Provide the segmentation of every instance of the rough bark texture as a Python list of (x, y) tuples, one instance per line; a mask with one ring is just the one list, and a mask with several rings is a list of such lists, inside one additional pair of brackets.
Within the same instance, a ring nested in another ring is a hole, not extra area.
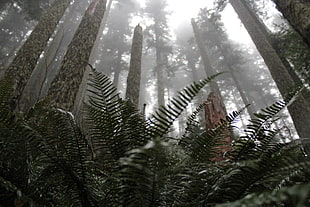
[(8, 68), (5, 75), (8, 75), (12, 77), (14, 89), (14, 93), (13, 108), (16, 108), (23, 91), (33, 71), (42, 52), (45, 48), (49, 39), (53, 33), (59, 21), (63, 15), (71, 0), (55, 0), (48, 10), (42, 17), (37, 25), (21, 48), (20, 48), (12, 62)]
[[(282, 96), (286, 95), (294, 86), (294, 82), (274, 49), (260, 28), (256, 21), (244, 5), (243, 0), (230, 0), (230, 4), (231, 4), (241, 20), (248, 32), (269, 69), (270, 72)], [(301, 94), (295, 101), (295, 102), (288, 107), (288, 109), (293, 120), (296, 129), (300, 137), (309, 137), (310, 131), (310, 108), (309, 104)]]
[(75, 99), (77, 93), (84, 74), (85, 69), (88, 63), (89, 57), (98, 33), (99, 27), (105, 11), (106, 0), (94, 0), (90, 5), (86, 11), (77, 31), (74, 36), (72, 42), (71, 42), (65, 55), (61, 66), (59, 72), (54, 79), (48, 92), (48, 96), (51, 100), (56, 106), (66, 110), (73, 110), (74, 103)]
[[(205, 112), (206, 128), (208, 130), (214, 129), (220, 123), (222, 119), (225, 120), (227, 114), (224, 106), (221, 101), (221, 97), (215, 92), (211, 92), (208, 97), (207, 100), (205, 108)], [(225, 137), (223, 141), (226, 143), (218, 147), (217, 148), (217, 156), (213, 159), (211, 160), (215, 161), (219, 161), (225, 159), (223, 155), (224, 155), (224, 153), (230, 150), (231, 143), (232, 139), (232, 137), (229, 131), (226, 132), (223, 133)]]
[(141, 75), (141, 68), (142, 48), (143, 42), (142, 27), (138, 25), (135, 29), (133, 39), (131, 51), (131, 56), (129, 72), (127, 80), (126, 98), (130, 99), (138, 108), (139, 102), (140, 85)]
[[(87, 84), (90, 77), (91, 69), (87, 68), (84, 73), (79, 89), (79, 90), (76, 96), (75, 101), (73, 112), (73, 113), (76, 117), (80, 117), (80, 112), (83, 106), (83, 103), (88, 102), (88, 97), (87, 92), (88, 86)], [(113, 1), (114, 0), (109, 0), (108, 4), (107, 4), (105, 12), (99, 28), (99, 31), (92, 50), (90, 55), (89, 62), (91, 65), (95, 65), (96, 58), (100, 50), (100, 49), (99, 45), (103, 44), (103, 38), (101, 38), (104, 31), (106, 27), (107, 20), (110, 12)]]
[(57, 73), (68, 46), (70, 43), (80, 23), (80, 17), (79, 19), (77, 17), (84, 13), (89, 3), (86, 1), (79, 2), (75, 0), (67, 9), (67, 10), (60, 21), (64, 22), (59, 24), (56, 29), (57, 30), (52, 37), (53, 39), (49, 44), (44, 51), (44, 56), (40, 58), (27, 84), (24, 89), (23, 93), (20, 100), (18, 109), (22, 111), (26, 111), (34, 105), (38, 101), (46, 96), (49, 87), (52, 81)]
[(304, 41), (308, 46), (310, 49), (310, 1), (308, 0), (273, 0), (273, 1), (276, 5), (277, 8), (289, 22), (296, 31), (302, 36)]

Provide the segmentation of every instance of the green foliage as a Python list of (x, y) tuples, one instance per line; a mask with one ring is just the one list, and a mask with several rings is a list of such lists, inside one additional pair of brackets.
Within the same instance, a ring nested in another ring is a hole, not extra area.
[(165, 106), (160, 107), (147, 121), (130, 101), (125, 101), (120, 98), (115, 87), (106, 76), (93, 70), (90, 86), (90, 99), (85, 108), (85, 120), (81, 127), (71, 113), (54, 107), (46, 100), (38, 103), (34, 108), (23, 114), (10, 111), (6, 104), (6, 97), (9, 97), (10, 82), (3, 81), (0, 85), (0, 166), (0, 202), (2, 206), (12, 206), (15, 200), (20, 200), (27, 206), (171, 206), (298, 206), (309, 205), (309, 151), (310, 141), (306, 139), (284, 142), (277, 138), (277, 131), (272, 129), (271, 125), (277, 114), (292, 101), (299, 90), (291, 94), (282, 102), (278, 102), (263, 110), (251, 123), (243, 136), (235, 140), (224, 160), (215, 162), (217, 147), (221, 146), (236, 119), (243, 110), (231, 114), (214, 129), (201, 132), (196, 116), (204, 108), (202, 104), (188, 119), (186, 133), (178, 139), (167, 137), (167, 133), (172, 126), (173, 121), (177, 119), (197, 93), (217, 75), (190, 85), (183, 90)]

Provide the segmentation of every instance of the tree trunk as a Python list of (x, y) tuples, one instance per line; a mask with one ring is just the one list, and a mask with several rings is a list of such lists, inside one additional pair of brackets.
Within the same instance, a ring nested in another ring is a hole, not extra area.
[[(227, 115), (226, 110), (223, 106), (221, 102), (221, 96), (215, 92), (211, 92), (208, 97), (207, 100), (205, 108), (205, 112), (206, 128), (207, 130), (211, 130), (217, 127), (217, 125), (221, 123), (221, 120), (225, 120)], [(224, 153), (230, 150), (231, 146), (232, 138), (231, 134), (229, 131), (225, 131), (224, 133), (223, 131), (223, 138), (224, 144), (220, 146), (216, 147), (217, 155), (211, 160), (214, 161), (220, 161), (225, 159), (224, 157)]]
[(138, 25), (135, 29), (133, 39), (131, 51), (131, 56), (129, 72), (127, 80), (126, 98), (130, 99), (138, 108), (139, 105), (139, 96), (140, 90), (141, 70), (141, 66), (142, 50), (143, 42), (142, 27)]
[(165, 96), (164, 77), (163, 72), (164, 74), (164, 55), (161, 48), (162, 43), (161, 42), (161, 37), (158, 26), (158, 22), (155, 17), (155, 22), (154, 29), (155, 37), (156, 61), (156, 71), (155, 69), (157, 76), (157, 90), (158, 106), (164, 106), (165, 104)]
[[(215, 71), (212, 66), (203, 41), (197, 24), (193, 18), (191, 21), (191, 22), (193, 29), (194, 34), (196, 42), (200, 52), (201, 57), (204, 67), (205, 71), (207, 76), (214, 75), (215, 73)], [(218, 86), (215, 82), (211, 82), (211, 90), (216, 92), (216, 93), (220, 95), (220, 90)]]
[[(83, 102), (88, 102), (87, 89), (88, 88), (87, 83), (90, 77), (90, 72), (91, 72), (90, 68), (87, 68), (84, 73), (79, 89), (79, 90), (76, 96), (75, 101), (73, 112), (73, 114), (77, 117), (79, 117)], [(99, 31), (92, 50), (90, 55), (89, 62), (93, 67), (94, 65), (99, 52), (99, 45), (103, 44), (103, 40), (102, 36), (106, 26), (107, 21), (111, 8), (113, 1), (114, 0), (109, 0), (109, 2), (104, 13), (104, 15), (100, 25)]]
[(270, 31), (268, 30), (264, 24), (253, 11), (249, 6), (247, 2), (243, 0), (242, 1), (242, 2), (244, 6), (253, 18), (259, 28), (265, 36), (272, 46), (277, 54), (293, 80), (295, 84), (300, 84), (301, 82), (300, 78), (298, 76), (295, 71), (285, 57), (283, 56), (282, 51), (279, 50), (277, 44), (276, 40), (270, 35)]
[[(202, 40), (198, 26), (194, 19), (191, 20), (191, 21), (196, 42), (200, 52), (204, 67), (207, 76), (209, 76), (215, 74), (215, 71), (212, 66), (206, 50), (205, 45)], [(216, 92), (221, 98), (220, 97), (221, 103), (222, 105), (225, 110), (226, 112), (226, 110), (221, 93), (219, 87), (216, 83), (212, 81), (210, 84), (211, 87), (211, 91)], [(227, 115), (227, 112), (226, 113)]]
[(232, 61), (233, 63), (235, 61), (231, 58), (233, 57), (231, 46), (226, 43), (222, 43), (219, 37), (220, 36), (219, 31), (213, 22), (209, 22), (210, 24), (210, 29), (214, 31), (217, 35), (214, 36), (214, 39), (215, 43), (219, 49), (220, 53), (224, 56), (223, 61), (225, 65), (230, 72), (233, 80), (238, 91), (241, 97), (244, 104), (247, 105), (248, 105), (247, 110), (249, 115), (251, 119), (255, 119), (256, 118), (254, 115), (255, 111), (244, 89), (242, 88), (241, 83), (237, 76), (236, 75), (234, 70), (231, 65)]
[(115, 67), (114, 68), (113, 83), (115, 87), (118, 87), (120, 75), (122, 68), (121, 62), (122, 60), (123, 50), (122, 52), (120, 48), (117, 52), (117, 57), (116, 61), (114, 60), (116, 63), (114, 63)]
[(58, 25), (57, 32), (53, 35), (53, 39), (44, 51), (44, 56), (40, 58), (24, 90), (20, 100), (19, 107), (20, 111), (27, 111), (31, 107), (38, 101), (46, 96), (49, 87), (52, 81), (57, 73), (63, 57), (64, 56), (68, 46), (72, 39), (80, 23), (77, 19), (78, 16), (83, 14), (89, 4), (87, 1), (79, 2), (75, 1), (72, 5), (68, 7), (68, 12), (66, 12), (61, 20), (63, 20), (63, 23)]
[[(265, 62), (268, 67), (271, 74), (282, 96), (285, 96), (294, 86), (294, 82), (274, 49), (260, 28), (256, 21), (244, 5), (242, 0), (230, 0), (230, 4), (231, 4), (246, 28), (248, 32)], [(310, 110), (309, 104), (301, 94), (295, 101), (295, 102), (288, 107), (288, 109), (294, 122), (295, 127), (300, 137), (309, 137), (310, 131)]]
[(75, 98), (82, 80), (86, 66), (87, 66), (90, 55), (92, 49), (97, 36), (101, 21), (105, 12), (106, 0), (94, 0), (89, 6), (85, 13), (83, 18), (72, 40), (65, 55), (61, 66), (59, 72), (54, 79), (48, 92), (48, 96), (51, 100), (58, 107), (67, 110), (73, 110)]
[(16, 108), (23, 91), (33, 71), (42, 52), (46, 46), (49, 39), (53, 33), (59, 21), (63, 15), (71, 0), (55, 0), (55, 2), (51, 5), (49, 9), (42, 17), (37, 25), (34, 29), (29, 37), (17, 53), (11, 64), (9, 66), (7, 70), (5, 75), (12, 77), (14, 92), (13, 108)]
[(304, 41), (308, 46), (310, 49), (310, 1), (308, 0), (273, 0), (273, 1), (276, 5), (277, 8), (283, 15), (297, 32), (300, 34)]

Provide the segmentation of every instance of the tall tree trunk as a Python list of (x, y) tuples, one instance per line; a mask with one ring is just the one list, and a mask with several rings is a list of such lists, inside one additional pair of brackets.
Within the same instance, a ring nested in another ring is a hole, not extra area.
[[(294, 82), (274, 49), (260, 28), (256, 21), (244, 5), (243, 0), (230, 0), (230, 4), (231, 4), (246, 28), (248, 32), (269, 69), (270, 72), (280, 92), (283, 96), (288, 93), (290, 89), (294, 88)], [(309, 104), (301, 94), (288, 108), (294, 123), (296, 129), (300, 137), (308, 137), (310, 133), (310, 110)]]
[(308, 46), (310, 49), (310, 1), (308, 0), (273, 0), (274, 4), (275, 3), (277, 8), (289, 22), (292, 26), (302, 37), (304, 41)]
[(94, 0), (89, 6), (85, 13), (83, 18), (72, 40), (65, 55), (61, 66), (59, 72), (54, 79), (48, 92), (48, 96), (56, 105), (56, 106), (66, 110), (73, 110), (75, 98), (82, 80), (86, 66), (87, 66), (90, 54), (97, 36), (101, 21), (105, 12), (106, 0)]
[(214, 36), (214, 39), (215, 43), (219, 49), (224, 58), (223, 57), (223, 61), (225, 65), (230, 72), (233, 80), (238, 91), (241, 97), (244, 104), (247, 105), (248, 105), (247, 110), (249, 115), (251, 119), (255, 119), (256, 118), (254, 115), (255, 111), (245, 91), (242, 87), (241, 85), (241, 81), (238, 78), (234, 70), (231, 65), (231, 63), (235, 61), (231, 58), (233, 58), (232, 49), (230, 46), (230, 45), (222, 43), (219, 37), (221, 35), (217, 32), (219, 32), (219, 30), (217, 30), (215, 25), (213, 22), (209, 22), (210, 24), (210, 29), (214, 31), (217, 35)]
[[(221, 96), (215, 92), (211, 92), (208, 96), (206, 104), (205, 111), (206, 128), (207, 130), (211, 130), (215, 128), (221, 121), (226, 119), (226, 109), (222, 107), (221, 100)], [(231, 149), (232, 135), (229, 130), (225, 130), (221, 136), (223, 136), (222, 138), (223, 144), (217, 147), (216, 148), (216, 156), (211, 160), (214, 161), (220, 161), (225, 159), (224, 154)]]
[(164, 70), (163, 55), (161, 51), (156, 50), (156, 63), (157, 81), (157, 89), (158, 95), (157, 93), (158, 102), (158, 106), (164, 106), (165, 104), (165, 95), (164, 78), (164, 74), (163, 76)]
[[(205, 71), (207, 76), (214, 75), (215, 73), (215, 71), (212, 66), (203, 41), (197, 24), (193, 18), (191, 21), (191, 22), (193, 29), (194, 34), (196, 42), (200, 52), (201, 57), (204, 67)], [(220, 95), (220, 90), (218, 86), (215, 82), (211, 82), (211, 89)]]
[[(209, 76), (215, 74), (215, 71), (212, 66), (206, 50), (205, 45), (202, 40), (200, 32), (197, 24), (193, 18), (191, 21), (196, 42), (200, 52), (204, 67), (207, 76)], [(211, 89), (212, 91), (217, 93), (220, 97), (221, 103), (221, 107), (224, 108), (226, 113), (226, 108), (223, 101), (223, 96), (222, 98), (221, 93), (219, 87), (216, 82), (212, 82), (210, 83)]]
[[(75, 101), (73, 112), (76, 117), (79, 117), (83, 102), (88, 102), (87, 89), (88, 88), (87, 83), (90, 77), (90, 72), (91, 72), (90, 68), (87, 67), (85, 71), (80, 85), (79, 90), (76, 96)], [(114, 0), (109, 0), (109, 3), (108, 3), (102, 20), (100, 26), (99, 31), (92, 50), (90, 55), (89, 62), (92, 65), (94, 65), (99, 52), (99, 45), (103, 44), (103, 40), (102, 36), (106, 26), (107, 21), (111, 8), (112, 4)]]
[(121, 63), (122, 59), (123, 51), (122, 52), (120, 48), (117, 52), (117, 57), (114, 70), (114, 76), (113, 74), (114, 80), (113, 78), (113, 83), (115, 87), (118, 87), (120, 75), (122, 68)]
[(126, 97), (130, 99), (138, 108), (139, 104), (139, 96), (140, 90), (141, 70), (141, 65), (142, 51), (143, 41), (142, 28), (139, 24), (135, 29), (134, 32), (132, 45), (131, 52), (131, 56), (129, 72), (127, 80), (127, 82)]
[(295, 84), (300, 84), (301, 82), (300, 78), (298, 76), (295, 71), (285, 57), (283, 56), (282, 51), (279, 50), (277, 44), (277, 43), (274, 38), (270, 35), (270, 32), (265, 25), (259, 18), (255, 13), (250, 7), (246, 1), (242, 0), (242, 2), (244, 6), (250, 14), (255, 22), (266, 38), (270, 43), (279, 57), (283, 64), (287, 70), (289, 74), (293, 80)]
[(159, 30), (158, 22), (155, 18), (155, 26), (154, 24), (155, 29), (154, 30), (155, 34), (155, 38), (156, 60), (156, 65), (157, 83), (157, 90), (158, 106), (164, 106), (165, 104), (165, 94), (164, 77), (163, 72), (164, 74), (164, 64), (165, 66), (164, 59), (164, 55), (161, 48), (162, 45), (161, 40), (161, 36)]
[(9, 66), (6, 72), (5, 76), (11, 76), (13, 81), (14, 93), (13, 108), (16, 108), (23, 91), (33, 71), (42, 52), (45, 48), (49, 39), (53, 33), (59, 21), (63, 15), (71, 0), (55, 0), (55, 2), (51, 5), (49, 9), (42, 17), (37, 25), (34, 29), (29, 37), (17, 53), (11, 64)]
[(83, 14), (89, 4), (87, 1), (77, 2), (79, 1), (74, 1), (74, 3), (67, 8), (68, 12), (66, 12), (61, 20), (64, 22), (58, 25), (56, 33), (52, 37), (53, 39), (44, 51), (44, 56), (40, 58), (24, 90), (20, 100), (19, 107), (20, 110), (25, 111), (31, 107), (38, 101), (46, 96), (49, 87), (52, 81), (57, 73), (63, 57), (64, 56), (68, 46), (72, 39), (80, 23), (78, 16)]

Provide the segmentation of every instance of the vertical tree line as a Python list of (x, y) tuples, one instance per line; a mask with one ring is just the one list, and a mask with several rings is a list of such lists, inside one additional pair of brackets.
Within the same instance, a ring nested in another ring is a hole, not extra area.
[(88, 64), (89, 59), (92, 48), (98, 34), (99, 29), (101, 21), (105, 12), (106, 0), (94, 0), (89, 6), (85, 13), (83, 18), (72, 40), (64, 57), (64, 59), (58, 73), (51, 84), (47, 95), (56, 105), (61, 108), (72, 111), (73, 109), (75, 98), (77, 93), (84, 74), (85, 69)]
[[(295, 83), (289, 74), (286, 68), (273, 47), (259, 25), (257, 23), (253, 16), (245, 5), (246, 4), (243, 0), (237, 1), (231, 0), (230, 3), (233, 7), (244, 25), (264, 60), (281, 94), (284, 96), (288, 93), (290, 89), (294, 87)], [(288, 109), (293, 120), (298, 133), (302, 137), (308, 137), (310, 130), (309, 126), (310, 124), (310, 113), (309, 104), (303, 96), (304, 95), (300, 95), (295, 102), (290, 105)]]
[(42, 52), (46, 46), (49, 39), (53, 33), (60, 19), (63, 15), (65, 11), (71, 0), (56, 0), (50, 7), (48, 11), (44, 13), (39, 22), (32, 32), (23, 45), (18, 51), (15, 57), (12, 62), (9, 66), (6, 71), (6, 76), (10, 76), (12, 78), (14, 89), (14, 99), (12, 102), (12, 107), (16, 108), (22, 93), (40, 56)]

